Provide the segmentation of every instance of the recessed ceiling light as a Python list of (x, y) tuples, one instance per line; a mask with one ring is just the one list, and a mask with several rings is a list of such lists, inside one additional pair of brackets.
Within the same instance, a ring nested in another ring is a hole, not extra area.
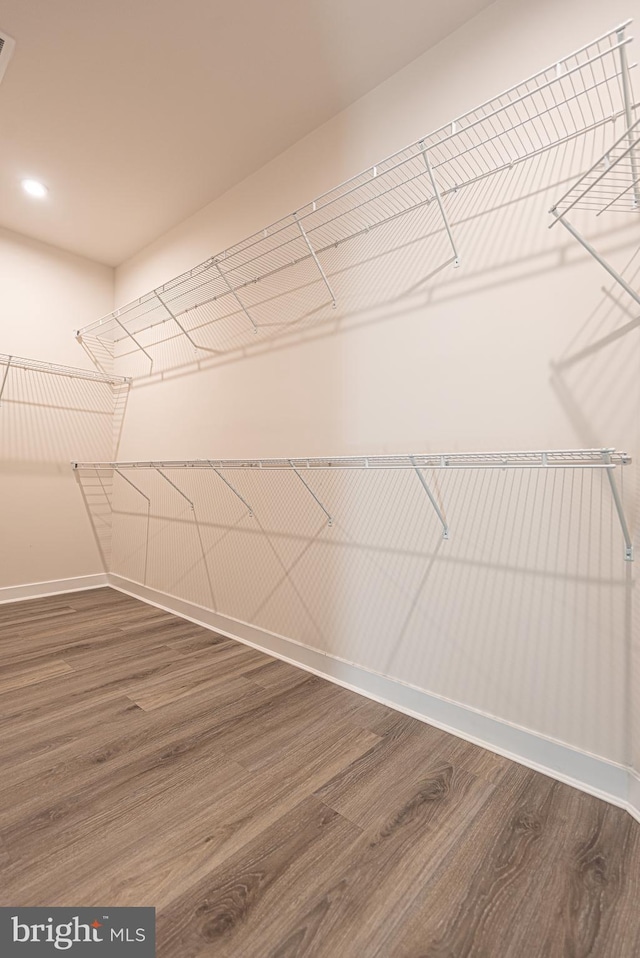
[(40, 182), (32, 179), (24, 179), (22, 182), (23, 189), (31, 196), (38, 198), (43, 198), (47, 195), (48, 191), (47, 187)]

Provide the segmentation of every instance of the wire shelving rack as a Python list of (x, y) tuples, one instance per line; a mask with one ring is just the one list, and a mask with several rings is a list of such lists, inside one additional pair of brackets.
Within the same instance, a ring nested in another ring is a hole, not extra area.
[(640, 120), (632, 124), (598, 161), (567, 191), (554, 207), (554, 211), (558, 217), (563, 217), (573, 209), (584, 209), (595, 212), (597, 216), (608, 210), (620, 212), (640, 212)]
[(165, 471), (197, 469), (212, 471), (245, 506), (250, 516), (254, 515), (253, 509), (233, 483), (233, 472), (269, 473), (278, 470), (295, 473), (326, 518), (330, 527), (335, 519), (314, 490), (309, 477), (315, 472), (330, 470), (413, 470), (442, 526), (443, 539), (449, 539), (450, 530), (443, 508), (434, 494), (423, 471), (462, 469), (599, 469), (606, 473), (625, 544), (625, 560), (633, 561), (633, 545), (615, 475), (616, 469), (632, 462), (630, 455), (612, 448), (595, 449), (543, 450), (492, 452), (387, 455), (313, 458), (220, 459), (166, 460), (96, 462), (72, 461), (72, 468), (77, 471), (111, 471), (117, 474), (150, 503), (150, 498), (124, 473), (135, 471), (154, 470), (195, 510), (194, 503)]
[(156, 357), (179, 339), (201, 358), (248, 346), (298, 324), (330, 318), (336, 305), (342, 301), (343, 274), (366, 259), (382, 257), (411, 243), (425, 243), (425, 277), (461, 261), (450, 219), (456, 192), (629, 114), (631, 91), (627, 59), (628, 21), (561, 60), (350, 179), (306, 205), (98, 321), (77, 330), (76, 338), (103, 369), (116, 360), (135, 353), (143, 358), (147, 374), (153, 373)]
[[(640, 120), (635, 120), (626, 130), (597, 161), (557, 202), (551, 210), (554, 220), (551, 225), (560, 222), (565, 228), (639, 305), (640, 293), (624, 279), (577, 229), (567, 216), (576, 210), (586, 210), (598, 216), (606, 212), (640, 213)], [(630, 102), (626, 117), (631, 120), (632, 108)]]
[(9, 376), (10, 370), (23, 370), (88, 381), (108, 384), (112, 386), (131, 384), (131, 378), (118, 376), (95, 370), (90, 370), (25, 358), (7, 354), (0, 354), (0, 367), (5, 367), (0, 376), (0, 401), (2, 399)]

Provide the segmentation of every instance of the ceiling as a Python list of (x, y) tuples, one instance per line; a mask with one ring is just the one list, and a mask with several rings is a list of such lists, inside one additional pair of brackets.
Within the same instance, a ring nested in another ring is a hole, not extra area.
[[(224, 3), (213, 0), (0, 0), (0, 29), (16, 39), (16, 49), (0, 87), (0, 225), (109, 265), (115, 266), (231, 187), (421, 54), (489, 4), (492, 0), (392, 0), (240, 0)], [(46, 201), (31, 200), (19, 186), (24, 176), (42, 180), (50, 190)]]

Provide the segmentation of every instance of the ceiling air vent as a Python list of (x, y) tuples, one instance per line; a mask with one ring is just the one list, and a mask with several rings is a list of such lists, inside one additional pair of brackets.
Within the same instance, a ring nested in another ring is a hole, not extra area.
[(0, 31), (0, 82), (2, 79), (14, 50), (15, 44), (15, 40), (6, 34), (5, 34)]

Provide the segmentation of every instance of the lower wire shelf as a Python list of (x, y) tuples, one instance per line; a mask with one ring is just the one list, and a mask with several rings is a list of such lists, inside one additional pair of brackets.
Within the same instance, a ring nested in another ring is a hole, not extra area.
[(227, 475), (236, 471), (269, 472), (281, 470), (295, 473), (327, 520), (329, 526), (333, 525), (333, 517), (309, 482), (309, 477), (314, 471), (331, 470), (414, 470), (441, 524), (443, 539), (450, 537), (449, 525), (442, 507), (424, 475), (423, 470), (482, 469), (601, 469), (606, 473), (625, 544), (625, 560), (633, 561), (633, 546), (620, 492), (615, 477), (615, 470), (631, 463), (630, 455), (612, 448), (595, 449), (541, 450), (370, 456), (293, 458), (158, 460), (98, 462), (73, 461), (71, 465), (75, 471), (111, 471), (117, 474), (149, 502), (149, 497), (124, 472), (152, 470), (161, 477), (195, 510), (194, 503), (167, 474), (165, 470), (203, 469), (212, 471), (246, 507), (250, 516), (254, 515), (253, 509)]

